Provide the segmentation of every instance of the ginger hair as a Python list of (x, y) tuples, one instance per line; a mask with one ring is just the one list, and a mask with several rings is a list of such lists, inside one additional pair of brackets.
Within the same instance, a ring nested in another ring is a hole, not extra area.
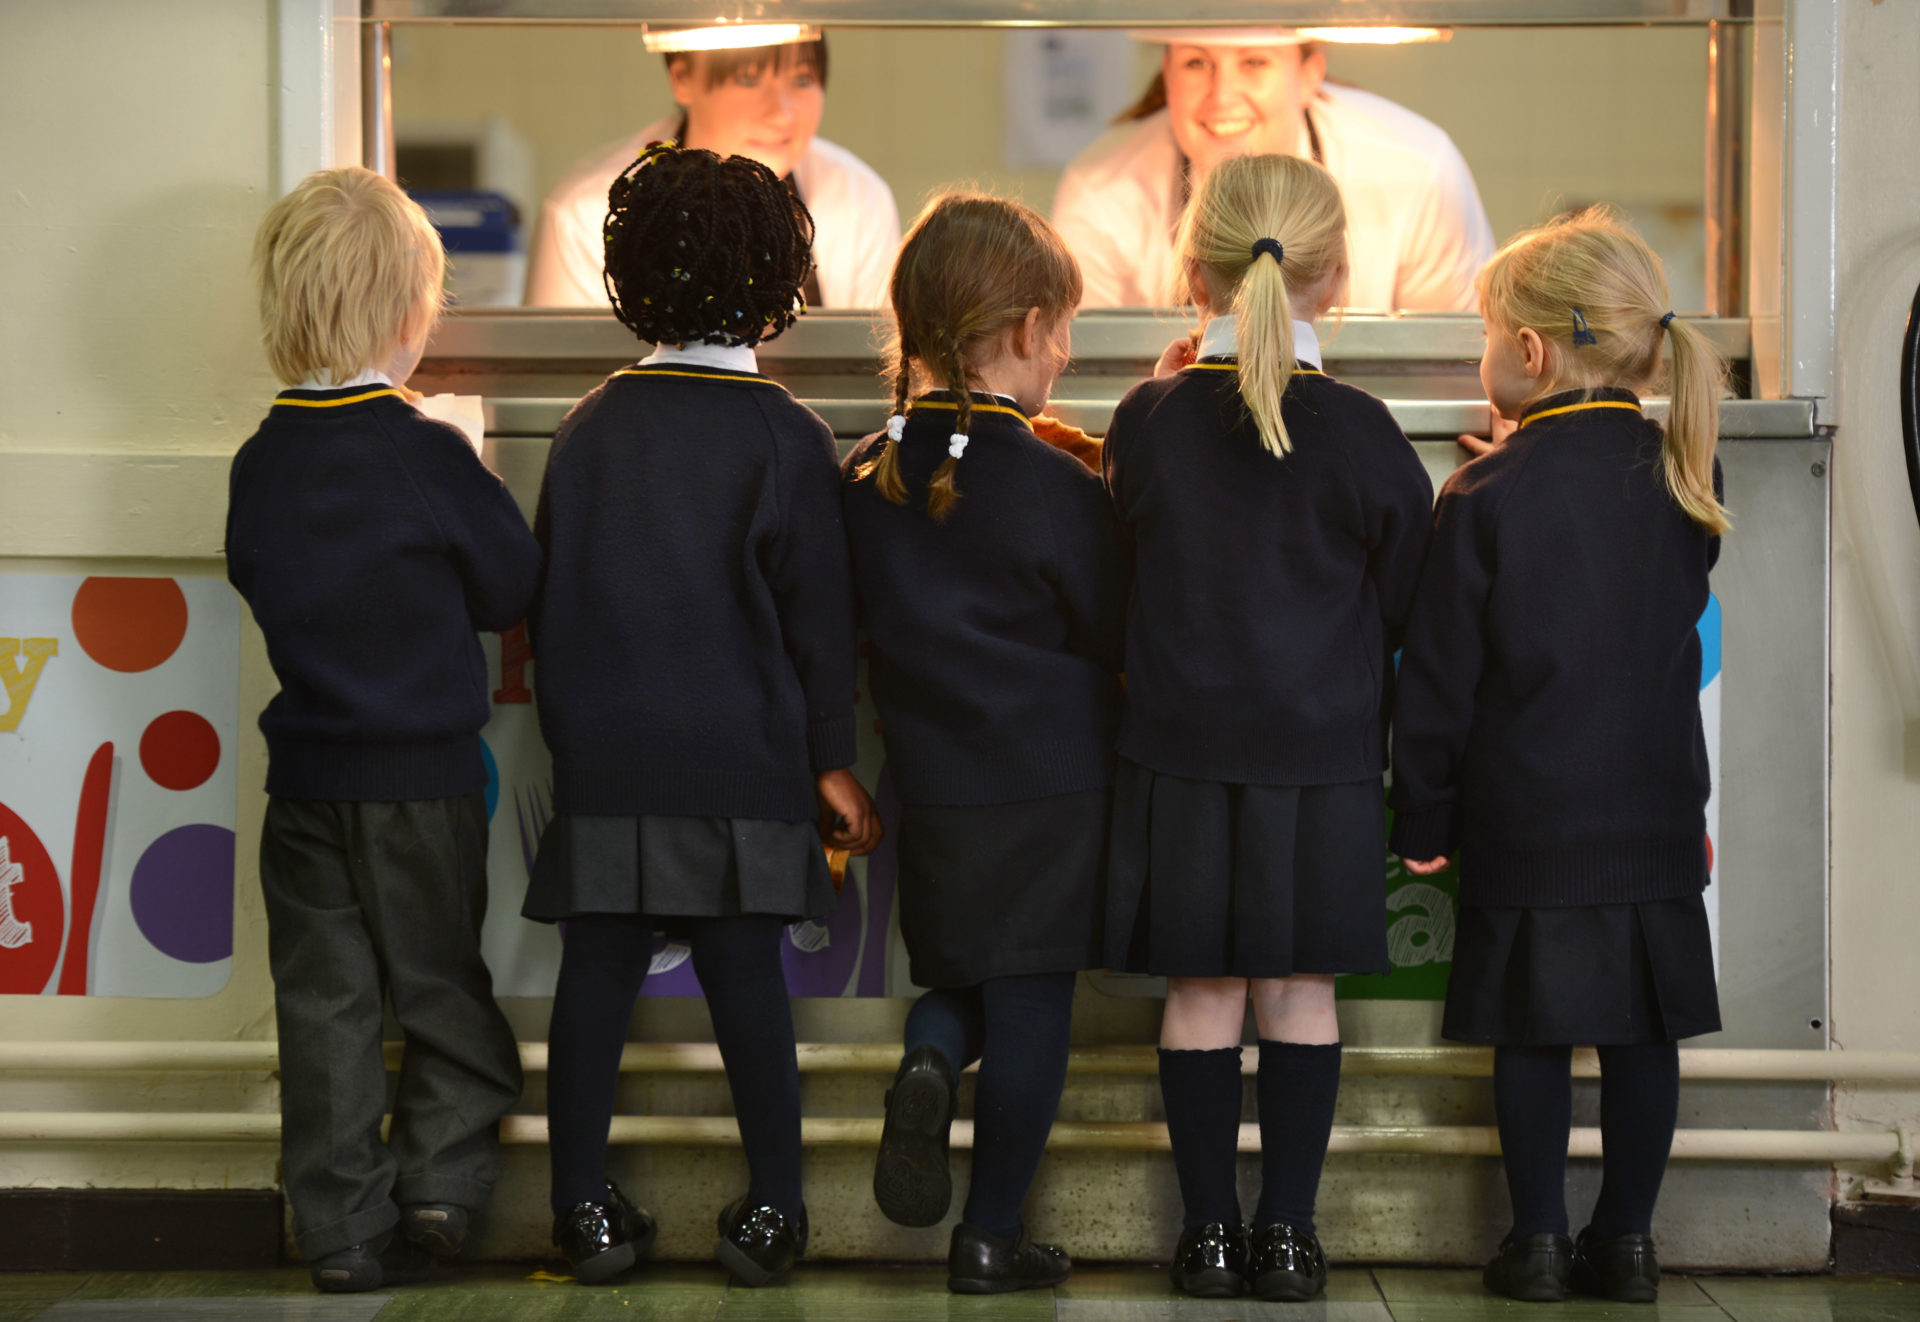
[(312, 172), (269, 209), (257, 233), (253, 251), (263, 344), (277, 379), (288, 385), (325, 373), (340, 382), (379, 364), (392, 349), (433, 329), (444, 306), (445, 253), (440, 237), (423, 210), (389, 179), (359, 166)]
[[(1630, 226), (1607, 208), (1587, 208), (1522, 233), (1495, 254), (1477, 278), (1481, 309), (1489, 327), (1511, 336), (1531, 327), (1546, 346), (1549, 370), (1541, 393), (1612, 386), (1636, 391), (1667, 385), (1671, 403), (1661, 445), (1668, 494), (1693, 521), (1715, 536), (1729, 530), (1731, 518), (1714, 491), (1713, 476), (1720, 399), (1725, 387), (1727, 365), (1718, 350), (1691, 324), (1671, 315), (1669, 288), (1661, 260)], [(1672, 359), (1662, 360), (1663, 339)]]
[[(1234, 318), (1239, 360), (1238, 388), (1265, 449), (1284, 459), (1292, 444), (1282, 416), (1282, 400), (1296, 367), (1293, 331), (1296, 299), (1334, 275), (1346, 260), (1346, 218), (1338, 186), (1323, 166), (1285, 154), (1232, 157), (1215, 166), (1201, 183), (1181, 221), (1174, 243), (1184, 270), (1190, 262), (1209, 277), (1209, 288), (1226, 295)], [(1281, 244), (1282, 257), (1253, 249), (1264, 238)]]
[[(931, 199), (903, 240), (889, 286), (896, 333), (884, 352), (895, 414), (906, 413), (916, 375), (953, 392), (957, 409), (954, 431), (966, 435), (972, 419), (971, 391), (979, 387), (978, 365), (994, 355), (1003, 338), (1024, 320), (1030, 308), (1041, 308), (1041, 329), (1048, 330), (1073, 313), (1083, 292), (1079, 266), (1056, 231), (1037, 213), (1016, 201), (984, 193), (950, 192)], [(895, 443), (887, 440), (876, 457), (856, 470), (856, 481), (872, 477), (881, 496), (898, 505), (909, 499)], [(950, 455), (939, 465), (928, 485), (928, 514), (944, 520), (960, 497), (954, 478), (958, 461)]]

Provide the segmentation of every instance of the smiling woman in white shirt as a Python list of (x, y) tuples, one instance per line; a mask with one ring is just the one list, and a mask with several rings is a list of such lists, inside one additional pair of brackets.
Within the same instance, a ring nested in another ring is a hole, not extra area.
[(1376, 94), (1327, 82), (1325, 54), (1289, 28), (1167, 29), (1134, 34), (1166, 45), (1160, 74), (1137, 103), (1067, 167), (1056, 196), (1052, 219), (1081, 263), (1086, 289), (1083, 306), (1161, 306), (1175, 301), (1172, 234), (1194, 186), (1217, 162), (1233, 155), (1278, 153), (1310, 158), (1325, 166), (1340, 186), (1349, 223), (1351, 271), (1344, 306), (1380, 310), (1472, 311), (1474, 274), (1494, 250), (1491, 230), (1469, 168), (1449, 136), (1435, 124)]
[(678, 111), (578, 162), (543, 202), (533, 248), (526, 298), (528, 305), (605, 307), (602, 230), (610, 185), (651, 141), (674, 140), (683, 146), (756, 159), (786, 180), (814, 217), (816, 271), (804, 292), (809, 306), (870, 307), (883, 303), (886, 280), (902, 232), (891, 188), (870, 167), (846, 149), (816, 136), (825, 106), (828, 61), (825, 39), (812, 29), (799, 29), (796, 42), (742, 49), (667, 51), (667, 69)]

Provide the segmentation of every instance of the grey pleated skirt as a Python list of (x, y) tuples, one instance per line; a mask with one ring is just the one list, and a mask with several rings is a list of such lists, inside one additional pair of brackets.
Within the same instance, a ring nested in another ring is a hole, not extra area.
[(1386, 933), (1384, 792), (1378, 778), (1345, 784), (1302, 786), (1242, 785), (1161, 775), (1121, 757), (1116, 772), (1106, 915), (1106, 963), (1115, 970), (1181, 977), (1284, 977), (1299, 973), (1385, 973), (1389, 967)]
[(1621, 1045), (1670, 1042), (1721, 1029), (1709, 923), (1702, 895), (1684, 897), (1634, 903), (1560, 907), (1460, 907), (1442, 1033), (1451, 1040), (1484, 1045)]
[(819, 836), (812, 823), (744, 818), (653, 816), (597, 816), (561, 814), (546, 826), (533, 867), (521, 915), (549, 923), (584, 914), (634, 914), (658, 919), (666, 930), (674, 919), (768, 914), (794, 921), (825, 918), (833, 912), (836, 894)]

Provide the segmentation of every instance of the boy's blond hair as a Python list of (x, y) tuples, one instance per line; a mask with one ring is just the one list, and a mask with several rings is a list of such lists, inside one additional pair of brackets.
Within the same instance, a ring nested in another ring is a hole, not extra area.
[(275, 375), (289, 385), (325, 374), (337, 383), (378, 365), (392, 349), (433, 328), (444, 305), (445, 255), (441, 240), (423, 210), (389, 179), (361, 167), (315, 171), (271, 207), (258, 230), (252, 256), (258, 279), (263, 344)]
[[(1668, 492), (1689, 518), (1714, 535), (1727, 532), (1731, 521), (1712, 486), (1719, 402), (1727, 368), (1715, 346), (1686, 322), (1672, 316), (1669, 289), (1660, 259), (1632, 228), (1606, 208), (1596, 207), (1563, 216), (1517, 236), (1492, 257), (1477, 278), (1481, 309), (1488, 324), (1513, 337), (1523, 328), (1533, 328), (1547, 348), (1548, 376), (1541, 392), (1614, 385), (1639, 390), (1668, 380), (1671, 407), (1663, 438), (1663, 464)], [(1671, 352), (1670, 368), (1662, 362), (1663, 339)]]
[[(1281, 413), (1281, 402), (1296, 365), (1292, 325), (1296, 315), (1292, 299), (1320, 284), (1346, 260), (1346, 218), (1338, 186), (1324, 167), (1284, 154), (1231, 157), (1213, 168), (1197, 190), (1180, 223), (1174, 244), (1183, 261), (1196, 264), (1212, 277), (1213, 288), (1231, 291), (1229, 305), (1214, 310), (1234, 314), (1239, 365), (1238, 388), (1265, 449), (1283, 459), (1292, 447)], [(1262, 241), (1278, 242), (1280, 257)]]

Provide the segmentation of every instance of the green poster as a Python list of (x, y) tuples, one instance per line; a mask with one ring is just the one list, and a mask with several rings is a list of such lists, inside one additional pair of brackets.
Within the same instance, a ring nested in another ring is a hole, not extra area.
[[(1399, 858), (1390, 853), (1384, 855), (1389, 957), (1393, 968), (1386, 974), (1347, 975), (1338, 978), (1338, 995), (1355, 999), (1444, 1000), (1454, 948), (1458, 878), (1454, 865), (1435, 875), (1419, 877), (1407, 872)], [(1392, 829), (1393, 813), (1387, 809), (1388, 832)]]

